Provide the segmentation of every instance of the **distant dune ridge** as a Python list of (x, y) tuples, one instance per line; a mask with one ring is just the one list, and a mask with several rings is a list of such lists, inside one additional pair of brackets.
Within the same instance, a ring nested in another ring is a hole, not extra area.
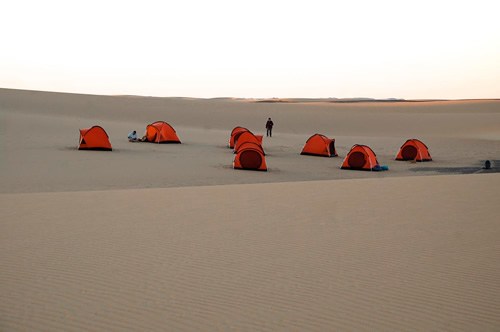
[[(43, 330), (180, 330), (314, 331), (337, 330), (431, 330), (494, 331), (500, 328), (500, 218), (500, 100), (422, 101), (378, 101), (332, 102), (306, 99), (264, 100), (169, 98), (130, 96), (103, 96), (0, 89), (0, 331)], [(233, 152), (226, 147), (231, 129), (239, 125), (263, 135), (268, 116), (275, 122), (272, 138), (263, 137), (268, 173), (232, 170)], [(386, 173), (340, 170), (341, 161), (353, 144), (366, 144), (374, 150), (380, 163), (390, 167)], [(148, 124), (162, 119), (173, 125), (183, 145), (128, 143), (126, 134), (133, 129), (142, 134)], [(114, 151), (77, 151), (79, 129), (100, 124), (109, 135)], [(316, 132), (336, 139), (337, 158), (324, 158), (299, 155), (306, 139)], [(419, 138), (429, 147), (433, 162), (413, 163), (393, 160), (407, 138)], [(492, 170), (482, 170), (485, 160), (492, 160)]]
[[(363, 98), (358, 98), (277, 98), (255, 99), (254, 101), (258, 102), (267, 103), (312, 103), (399, 103), (438, 102), (449, 102), (452, 100), (440, 99), (413, 99), (391, 98), (378, 99), (376, 98)], [(499, 99), (464, 99), (460, 100), (457, 100), (462, 102), (467, 101), (499, 101)]]

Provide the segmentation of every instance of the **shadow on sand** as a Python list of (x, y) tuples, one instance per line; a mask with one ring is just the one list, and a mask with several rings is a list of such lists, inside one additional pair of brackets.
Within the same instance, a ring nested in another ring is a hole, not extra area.
[(491, 164), (491, 169), (484, 169), (485, 160), (481, 160), (478, 166), (464, 167), (420, 167), (412, 168), (411, 171), (418, 172), (435, 172), (447, 174), (466, 174), (487, 173), (500, 173), (500, 160), (490, 160)]

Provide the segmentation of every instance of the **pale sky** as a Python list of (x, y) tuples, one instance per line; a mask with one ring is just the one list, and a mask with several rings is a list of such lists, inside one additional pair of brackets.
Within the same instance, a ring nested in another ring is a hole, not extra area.
[(500, 0), (450, 1), (446, 0), (396, 1), (326, 1), (314, 0), (294, 1), (182, 0), (178, 1), (52, 0), (2, 0), (0, 8), (0, 87), (11, 88), (101, 94), (120, 94), (198, 97), (304, 97), (443, 98), (450, 99), (473, 98), (500, 98)]

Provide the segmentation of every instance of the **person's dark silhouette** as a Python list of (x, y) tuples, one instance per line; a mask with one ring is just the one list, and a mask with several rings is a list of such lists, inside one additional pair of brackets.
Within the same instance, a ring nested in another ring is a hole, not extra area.
[(488, 160), (485, 161), (484, 169), (491, 169), (491, 162)]
[(266, 136), (272, 137), (272, 129), (274, 124), (272, 120), (270, 119), (272, 118), (268, 118), (267, 122), (266, 123)]

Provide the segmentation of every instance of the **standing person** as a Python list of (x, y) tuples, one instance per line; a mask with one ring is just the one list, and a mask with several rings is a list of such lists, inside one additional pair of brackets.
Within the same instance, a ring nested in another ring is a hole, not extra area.
[(272, 118), (268, 118), (267, 122), (266, 123), (266, 136), (272, 137), (272, 129), (274, 124), (272, 120), (270, 119)]

